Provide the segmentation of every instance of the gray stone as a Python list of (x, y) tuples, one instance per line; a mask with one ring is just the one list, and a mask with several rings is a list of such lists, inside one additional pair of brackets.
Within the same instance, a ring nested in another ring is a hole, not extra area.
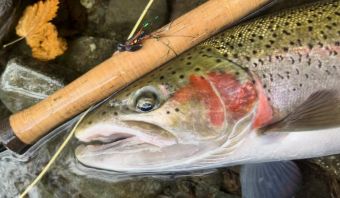
[(68, 66), (68, 67), (73, 69), (80, 73), (84, 73), (86, 72), (98, 64), (102, 62), (111, 56), (116, 49), (117, 43), (115, 40), (109, 39), (99, 38), (93, 37), (84, 36), (74, 39), (68, 43), (69, 48), (65, 54), (57, 60), (61, 63)]
[[(122, 41), (126, 39), (129, 33), (138, 19), (143, 10), (147, 4), (149, 0), (130, 0), (126, 1), (114, 0), (103, 0), (99, 1), (87, 0), (82, 0), (81, 2), (83, 6), (87, 8), (88, 18), (88, 27), (85, 33), (86, 35), (114, 39)], [(159, 27), (164, 24), (167, 20), (168, 15), (167, 2), (166, 0), (162, 0), (158, 1), (154, 1), (154, 2), (146, 17), (144, 21), (152, 22), (152, 28), (155, 29)], [(158, 19), (154, 20), (157, 15)]]
[(208, 0), (171, 0), (171, 6), (172, 10), (170, 19), (173, 20), (181, 16), (182, 15), (207, 1)]
[(50, 63), (38, 62), (32, 59), (11, 59), (8, 63), (5, 70), (2, 75), (0, 81), (0, 99), (10, 111), (15, 112), (19, 111), (32, 105), (45, 98), (57, 90), (61, 88), (68, 82), (75, 77), (75, 73), (71, 71), (56, 65)]
[(11, 113), (4, 105), (4, 103), (3, 105), (1, 101), (0, 104), (0, 120), (1, 120), (9, 116)]

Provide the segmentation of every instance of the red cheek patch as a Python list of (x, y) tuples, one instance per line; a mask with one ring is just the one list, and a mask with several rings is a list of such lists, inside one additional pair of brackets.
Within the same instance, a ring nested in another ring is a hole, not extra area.
[(187, 85), (176, 92), (173, 99), (181, 103), (185, 103), (189, 102), (196, 103), (202, 103), (206, 105), (211, 123), (216, 126), (221, 126), (226, 119), (224, 113), (226, 110), (229, 119), (238, 120), (250, 111), (257, 100), (257, 91), (255, 85), (249, 81), (242, 84), (235, 78), (235, 75), (217, 72), (212, 72), (207, 75), (207, 78), (195, 75), (191, 75), (189, 78), (189, 82)]
[(177, 91), (174, 96), (174, 100), (175, 100), (181, 103), (185, 103), (189, 102), (196, 103), (202, 103), (207, 106), (208, 112), (208, 116), (211, 122), (215, 126), (222, 126), (225, 119), (224, 115), (223, 106), (218, 96), (215, 92), (208, 80), (203, 77), (195, 75), (191, 75), (189, 78), (189, 84)]
[(255, 86), (251, 81), (241, 84), (235, 77), (235, 76), (230, 74), (213, 72), (208, 75), (209, 79), (218, 91), (222, 99), (227, 111), (231, 116), (232, 119), (238, 119), (242, 117), (250, 111), (254, 103), (257, 99), (257, 94)]

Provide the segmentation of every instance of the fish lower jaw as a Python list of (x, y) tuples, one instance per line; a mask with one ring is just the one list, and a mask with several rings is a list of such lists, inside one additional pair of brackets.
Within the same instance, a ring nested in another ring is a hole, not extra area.
[(177, 141), (173, 139), (167, 139), (160, 137), (156, 135), (149, 135), (140, 131), (126, 127), (116, 126), (108, 124), (103, 124), (99, 125), (93, 126), (81, 131), (77, 132), (75, 135), (78, 140), (82, 142), (87, 143), (98, 142), (106, 144), (107, 143), (111, 143), (131, 138), (138, 139), (142, 142), (150, 144), (155, 146), (162, 147), (172, 145), (177, 143)]

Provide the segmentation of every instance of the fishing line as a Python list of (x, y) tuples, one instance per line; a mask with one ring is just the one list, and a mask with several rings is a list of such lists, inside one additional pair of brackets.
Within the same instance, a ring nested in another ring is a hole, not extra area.
[(88, 108), (79, 119), (72, 129), (71, 131), (60, 147), (58, 149), (54, 155), (52, 157), (48, 163), (39, 174), (32, 183), (28, 186), (26, 188), (20, 195), (19, 198), (24, 198), (31, 189), (40, 181), (50, 168), (57, 158), (61, 153), (66, 146), (70, 141), (72, 138), (74, 134), (75, 130), (86, 115), (93, 109), (92, 107)]
[(127, 40), (131, 38), (132, 38), (132, 37), (135, 33), (141, 22), (149, 10), (154, 1), (155, 0), (149, 0), (149, 1), (142, 13), (139, 18), (132, 30), (127, 39)]
[[(29, 186), (27, 186), (25, 190), (20, 194), (19, 198), (24, 198), (28, 193), (44, 176), (56, 160), (63, 150), (73, 137), (75, 130), (83, 119), (92, 109), (92, 107), (90, 107), (90, 108), (86, 110), (74, 126), (69, 134), (62, 144), (58, 149), (54, 155), (52, 157), (48, 163), (34, 180)], [(154, 1), (155, 0), (150, 0), (143, 11), (135, 25), (130, 34), (127, 39), (129, 39), (134, 35), (138, 27), (150, 8)]]

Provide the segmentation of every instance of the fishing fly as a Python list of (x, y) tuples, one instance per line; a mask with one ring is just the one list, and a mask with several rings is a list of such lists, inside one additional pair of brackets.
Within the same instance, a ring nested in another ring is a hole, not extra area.
[(141, 47), (142, 49), (142, 41), (151, 37), (151, 35), (146, 33), (145, 28), (149, 26), (149, 23), (147, 23), (142, 26), (142, 27), (133, 37), (129, 39), (124, 43), (119, 43), (117, 47), (117, 50), (121, 52), (126, 51), (133, 52), (139, 50)]
[[(177, 56), (177, 54), (174, 49), (170, 46), (170, 44), (159, 39), (167, 36), (165, 36), (160, 34), (162, 32), (171, 27), (171, 23), (167, 26), (166, 27), (159, 30), (154, 33), (152, 33), (148, 34), (146, 30), (148, 30), (146, 29), (152, 25), (151, 21), (147, 23), (145, 23), (135, 35), (123, 43), (119, 43), (117, 46), (117, 50), (120, 52), (126, 51), (133, 52), (138, 50), (142, 48), (143, 44), (142, 45), (143, 41), (144, 41), (151, 38), (156, 39), (156, 40), (161, 42), (165, 45)], [(159, 18), (157, 17), (156, 16), (154, 20), (156, 20)]]

